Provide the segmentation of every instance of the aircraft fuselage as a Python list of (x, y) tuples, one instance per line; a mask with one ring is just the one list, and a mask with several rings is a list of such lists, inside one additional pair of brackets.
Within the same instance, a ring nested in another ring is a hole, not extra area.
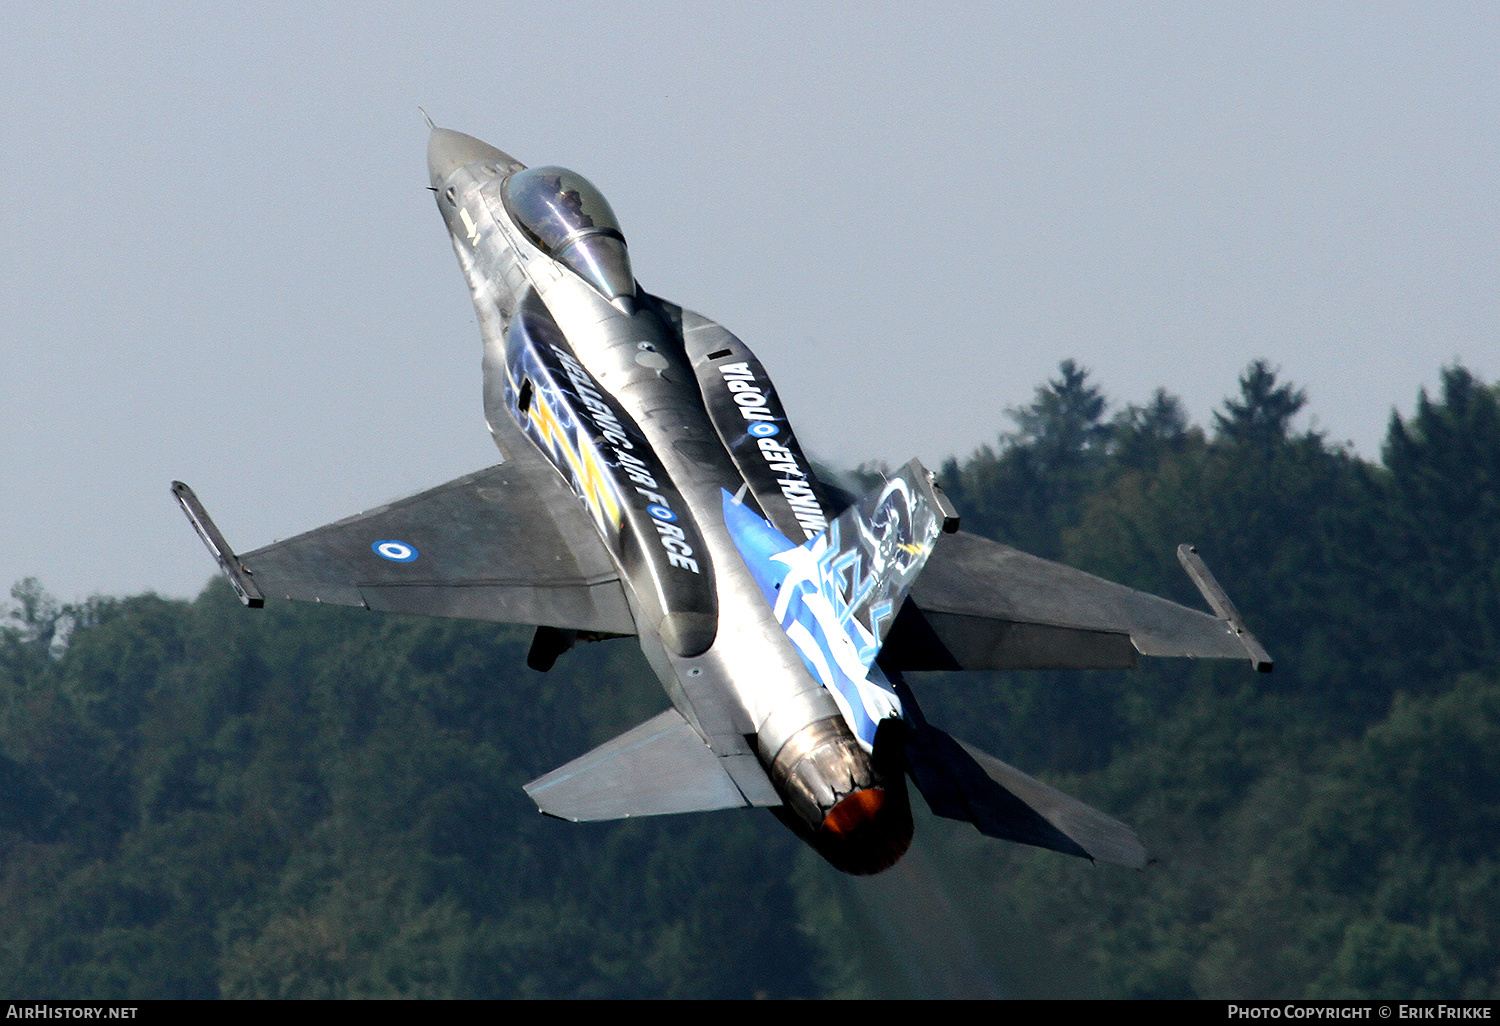
[(798, 545), (822, 531), (833, 515), (758, 360), (739, 340), (717, 325), (639, 291), (630, 272), (622, 237), (586, 184), (559, 169), (527, 169), (511, 157), (469, 136), (437, 128), (428, 149), (431, 184), (471, 292), (482, 333), (485, 415), (496, 444), (508, 460), (526, 445), (540, 451), (577, 495), (620, 570), (643, 651), (677, 709), (698, 732), (750, 804), (768, 807), (841, 869), (874, 872), (897, 860), (910, 840), (911, 824), (903, 774), (874, 764), (873, 730), (878, 716), (901, 717), (897, 696), (876, 694), (876, 709), (830, 690), (816, 678), (785, 632), (726, 524), (726, 494), (749, 504)]

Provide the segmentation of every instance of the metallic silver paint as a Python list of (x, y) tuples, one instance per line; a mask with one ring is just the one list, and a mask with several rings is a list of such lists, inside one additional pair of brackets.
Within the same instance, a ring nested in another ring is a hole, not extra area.
[(788, 739), (771, 763), (771, 776), (778, 789), (787, 799), (787, 804), (807, 823), (821, 822), (839, 801), (856, 791), (876, 787), (881, 783), (870, 760), (854, 739), (848, 736), (848, 729), (840, 717), (830, 717), (806, 724)]
[[(494, 408), (503, 388), (496, 378), (505, 374), (504, 331), (527, 285), (540, 296), (585, 368), (634, 420), (685, 499), (706, 543), (717, 586), (719, 627), (711, 647), (694, 658), (684, 658), (683, 625), (664, 616), (659, 597), (639, 579), (628, 590), (637, 623), (654, 629), (641, 631), (642, 647), (676, 708), (720, 757), (755, 755), (768, 766), (791, 737), (817, 721), (842, 732), (863, 763), (862, 778), (873, 778), (873, 770), (828, 693), (809, 673), (772, 614), (723, 525), (719, 490), (736, 490), (742, 483), (705, 412), (696, 376), (680, 344), (649, 309), (626, 312), (546, 255), (509, 218), (503, 200), (503, 181), (472, 168), (475, 162), (513, 161), (498, 150), (458, 133), (439, 130), (431, 136), (429, 164), (437, 197), (472, 294), (484, 338), (486, 414), (502, 453), (517, 443), (508, 412)], [(770, 782), (741, 761), (734, 770), (763, 805)], [(680, 442), (700, 444), (695, 457), (686, 456)], [(458, 211), (467, 211), (477, 231), (471, 234)], [(644, 345), (661, 360), (639, 361)]]

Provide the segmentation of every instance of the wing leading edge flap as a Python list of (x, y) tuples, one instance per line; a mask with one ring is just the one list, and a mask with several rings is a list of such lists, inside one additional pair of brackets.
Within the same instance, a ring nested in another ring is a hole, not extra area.
[[(764, 800), (748, 800), (724, 764), (676, 709), (670, 709), (524, 786), (542, 813), (570, 821), (595, 821), (724, 809), (769, 803)], [(744, 772), (745, 766), (734, 766), (735, 771)]]
[(634, 620), (614, 565), (585, 512), (551, 467), (537, 460), (508, 462), (240, 556), (229, 558), (266, 597), (362, 606), (383, 611), (535, 625), (619, 635), (635, 634)]
[(1150, 859), (1133, 830), (1124, 824), (1005, 763), (924, 723), (911, 732), (905, 748), (912, 778), (935, 814), (971, 823), (985, 835), (1135, 869), (1143, 868)]

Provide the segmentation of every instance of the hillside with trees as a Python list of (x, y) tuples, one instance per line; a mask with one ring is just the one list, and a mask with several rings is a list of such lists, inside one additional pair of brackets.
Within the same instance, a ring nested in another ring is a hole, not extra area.
[(994, 442), (938, 473), (968, 530), (1191, 605), (1202, 604), (1172, 553), (1194, 542), (1278, 663), (1269, 677), (1241, 665), (1152, 660), (1133, 672), (911, 675), (928, 716), (951, 732), (1131, 823), (1158, 861), (1139, 874), (985, 839), (970, 828), (921, 814), (913, 855), (873, 882), (843, 879), (763, 812), (718, 813), (589, 826), (540, 817), (520, 785), (666, 707), (665, 697), (629, 639), (579, 647), (544, 675), (525, 668), (528, 630), (281, 604), (250, 613), (217, 581), (190, 603), (146, 595), (59, 606), (32, 580), (15, 586), (0, 649), (0, 991), (24, 997), (605, 997), (896, 996), (969, 993), (1151, 997), (1500, 997), (1500, 391), (1454, 366), (1408, 418), (1393, 416), (1380, 461), (1371, 462), (1298, 425), (1307, 397), (1261, 361), (1251, 365), (1207, 426), (1193, 425), (1169, 393), (1115, 410), (1084, 369), (1066, 360)]

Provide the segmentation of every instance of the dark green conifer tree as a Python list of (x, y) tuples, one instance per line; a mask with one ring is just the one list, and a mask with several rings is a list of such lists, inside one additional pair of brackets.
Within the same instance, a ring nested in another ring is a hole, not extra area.
[(1241, 397), (1225, 399), (1223, 412), (1214, 412), (1218, 439), (1268, 453), (1289, 437), (1290, 421), (1307, 403), (1305, 391), (1290, 384), (1277, 384), (1276, 373), (1265, 360), (1254, 360), (1240, 378)]
[(985, 445), (960, 469), (955, 459), (945, 462), (941, 477), (968, 529), (1043, 556), (1055, 558), (1060, 554), (1062, 532), (1076, 516), (1079, 499), (1087, 492), (1106, 457), (1113, 426), (1103, 418), (1108, 404), (1099, 387), (1088, 381), (1088, 371), (1069, 359), (1060, 363), (1058, 376), (1037, 387), (1032, 403), (1007, 412), (1017, 429), (1000, 437), (998, 450)]
[(1377, 477), (1386, 517), (1377, 541), (1375, 567), (1393, 587), (1378, 616), (1397, 676), (1408, 678), (1395, 685), (1410, 689), (1453, 673), (1493, 668), (1492, 656), (1500, 647), (1500, 404), (1495, 387), (1487, 387), (1463, 367), (1443, 369), (1441, 398), (1434, 400), (1423, 389), (1411, 420), (1393, 413), (1384, 452), (1384, 473)]

